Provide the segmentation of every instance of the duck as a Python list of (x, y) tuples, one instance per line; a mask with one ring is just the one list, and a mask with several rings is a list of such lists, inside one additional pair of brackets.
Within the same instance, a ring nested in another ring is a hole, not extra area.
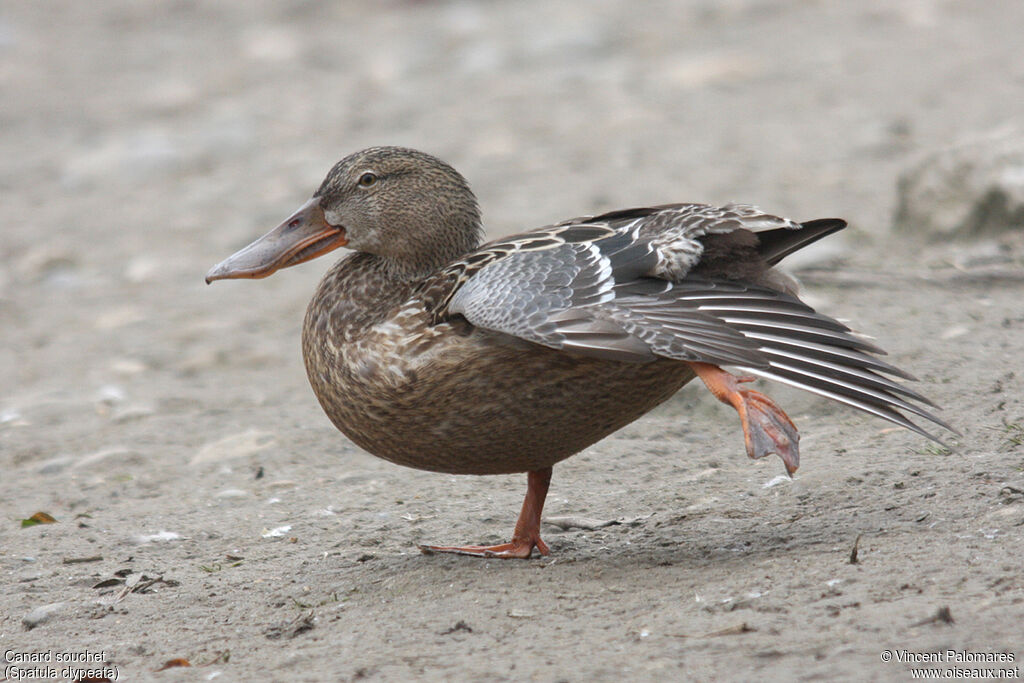
[(527, 491), (510, 542), (494, 545), (419, 545), (421, 552), (524, 559), (550, 553), (539, 530), (553, 466), (640, 418), (695, 378), (739, 415), (747, 455), (754, 460), (776, 453), (791, 477), (799, 465), (799, 432), (785, 412), (764, 394), (745, 385), (758, 377), (797, 387), (870, 414), (943, 444), (920, 421), (957, 432), (934, 413), (938, 406), (900, 381), (915, 378), (880, 358), (886, 352), (835, 319), (818, 312), (799, 299), (795, 281), (775, 267), (787, 256), (847, 226), (837, 217), (798, 222), (747, 205), (683, 203), (625, 209), (574, 218), (486, 243), (479, 204), (466, 179), (449, 164), (424, 151), (383, 145), (353, 153), (335, 164), (311, 198), (277, 227), (211, 268), (205, 281), (262, 278), (344, 247), (349, 251), (326, 272), (307, 307), (302, 329), (302, 353), (310, 385), (328, 418), (353, 444), (398, 465), (447, 474), (527, 474)]

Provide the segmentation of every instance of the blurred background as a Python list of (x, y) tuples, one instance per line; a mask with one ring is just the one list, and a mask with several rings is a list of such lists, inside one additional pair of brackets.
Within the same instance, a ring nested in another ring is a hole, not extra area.
[[(1018, 491), (1022, 386), (1019, 375), (1024, 211), (1024, 3), (1019, 0), (685, 0), (456, 1), (166, 0), (0, 0), (0, 547), (0, 568), (12, 581), (0, 607), (0, 630), (22, 632), (16, 621), (42, 603), (65, 604), (63, 629), (150, 672), (168, 658), (218, 648), (232, 614), (237, 667), (249, 657), (293, 661), (288, 639), (264, 654), (266, 624), (310, 599), (302, 591), (335, 596), (321, 662), (338, 663), (337, 643), (391, 667), (424, 642), (434, 644), (433, 666), (460, 666), (461, 640), (446, 639), (450, 605), (488, 605), (496, 592), (528, 617), (538, 606), (516, 604), (515, 579), (466, 565), (457, 585), (443, 569), (465, 565), (416, 562), (414, 541), (470, 542), (505, 530), (522, 495), (522, 481), (456, 479), (398, 468), (359, 452), (329, 425), (307, 386), (298, 344), (303, 311), (331, 257), (261, 280), (202, 283), (208, 268), (274, 226), (308, 198), (337, 159), (368, 145), (411, 145), (449, 161), (471, 181), (491, 238), (600, 210), (667, 202), (749, 203), (797, 219), (843, 216), (852, 228), (786, 264), (807, 269), (810, 303), (853, 319), (924, 380), (920, 389), (953, 409), (943, 414), (974, 439), (970, 458), (942, 458), (945, 452), (848, 411), (816, 421), (834, 406), (778, 391), (817, 459), (794, 485), (768, 488), (778, 463), (753, 468), (742, 456), (734, 416), (697, 390), (560, 468), (549, 508), (606, 518), (658, 514), (669, 523), (617, 529), (612, 554), (586, 537), (561, 534), (559, 545), (588, 562), (545, 570), (574, 584), (585, 576), (597, 583), (567, 603), (590, 605), (547, 622), (467, 612), (473, 627), (525, 635), (504, 640), (508, 662), (562, 634), (592, 629), (567, 656), (566, 681), (601, 666), (607, 642), (647, 664), (699, 648), (729, 657), (730, 672), (740, 650), (729, 637), (696, 642), (664, 634), (711, 632), (733, 626), (734, 615), (701, 606), (698, 593), (749, 602), (760, 585), (776, 609), (743, 617), (761, 625), (743, 666), (834, 675), (837, 660), (853, 680), (867, 659), (821, 657), (841, 646), (828, 628), (843, 623), (864, 654), (912, 619), (927, 618), (952, 585), (960, 639), (1011, 638), (1011, 600), (989, 603), (1003, 589), (1020, 591), (1018, 545), (975, 535), (977, 528), (1024, 529), (994, 514), (1020, 510), (1002, 491)], [(849, 554), (851, 528), (873, 531), (889, 525), (913, 535), (864, 540), (889, 554), (847, 599), (875, 620), (837, 619), (817, 601)], [(167, 599), (138, 600), (114, 619), (95, 620), (92, 585), (129, 555), (154, 576), (165, 571), (182, 583)], [(597, 566), (624, 583), (647, 576), (647, 585), (608, 613)], [(65, 521), (84, 511), (92, 520), (23, 532), (15, 523), (38, 509)], [(226, 551), (256, 559), (228, 573), (204, 574)], [(260, 532), (293, 524), (301, 545), (284, 547)], [(412, 599), (385, 607), (377, 592), (403, 585)], [(61, 558), (100, 552), (106, 563), (66, 567)], [(344, 594), (354, 584), (367, 608), (345, 614)], [(664, 621), (649, 651), (633, 632)], [(548, 605), (564, 597), (554, 577), (543, 587)], [(310, 569), (323, 547), (333, 555)]]

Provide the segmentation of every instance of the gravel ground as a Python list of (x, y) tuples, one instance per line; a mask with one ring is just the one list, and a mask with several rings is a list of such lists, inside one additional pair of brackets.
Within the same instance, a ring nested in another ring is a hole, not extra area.
[[(10, 681), (45, 665), (23, 661), (31, 653), (83, 659), (116, 668), (121, 680), (752, 680), (908, 680), (912, 672), (902, 653), (989, 652), (1013, 655), (1010, 663), (967, 666), (1022, 667), (1024, 499), (1024, 254), (1018, 234), (954, 243), (892, 228), (900, 173), (952, 142), (1006, 130), (1024, 116), (1023, 3), (924, 0), (659, 2), (240, 2), (55, 2), (0, 2), (0, 184), (4, 198), (0, 276), (0, 643)], [(748, 462), (735, 415), (694, 384), (652, 414), (556, 468), (546, 514), (620, 522), (594, 529), (544, 527), (552, 556), (518, 563), (420, 555), (415, 543), (506, 541), (525, 489), (525, 477), (452, 477), (399, 468), (361, 452), (332, 428), (307, 387), (298, 346), (303, 309), (329, 258), (258, 281), (202, 285), (208, 267), (277, 223), (307, 198), (336, 159), (372, 143), (423, 148), (453, 163), (474, 183), (492, 237), (603, 209), (673, 201), (746, 202), (799, 219), (842, 215), (852, 227), (794, 262), (810, 303), (874, 336), (963, 433), (947, 452), (912, 434), (796, 391), (765, 385), (801, 428), (803, 463), (791, 482), (778, 461)], [(20, 520), (42, 510), (59, 521), (21, 529)], [(180, 657), (193, 667), (156, 670)]]

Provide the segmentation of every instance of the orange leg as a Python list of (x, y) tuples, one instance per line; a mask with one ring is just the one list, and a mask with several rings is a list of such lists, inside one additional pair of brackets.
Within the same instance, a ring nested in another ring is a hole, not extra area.
[(513, 533), (512, 540), (508, 543), (492, 546), (442, 546), (420, 545), (420, 549), (424, 554), (449, 553), (482, 557), (509, 558), (529, 558), (535, 546), (541, 555), (549, 555), (549, 547), (540, 539), (540, 520), (552, 473), (552, 467), (528, 472), (528, 488), (520, 514)]
[(768, 397), (754, 390), (740, 388), (740, 383), (751, 382), (754, 378), (738, 378), (711, 364), (694, 362), (690, 366), (719, 401), (734, 406), (740, 417), (743, 429), (747, 453), (750, 458), (760, 458), (774, 452), (783, 460), (788, 473), (792, 475), (799, 466), (799, 434), (789, 417)]

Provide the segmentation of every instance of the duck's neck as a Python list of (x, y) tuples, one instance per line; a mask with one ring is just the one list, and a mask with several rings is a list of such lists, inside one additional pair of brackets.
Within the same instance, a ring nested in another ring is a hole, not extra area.
[(441, 260), (425, 254), (418, 258), (404, 258), (400, 260), (381, 257), (375, 257), (382, 272), (392, 286), (418, 282), (436, 272), (450, 262), (454, 260), (459, 256), (447, 257)]
[(308, 306), (304, 324), (304, 337), (312, 337), (338, 339), (347, 342), (353, 341), (374, 325), (384, 321), (392, 310), (410, 295), (412, 286), (390, 272), (380, 257), (360, 252), (351, 254), (341, 259), (325, 274)]
[(404, 242), (398, 242), (392, 254), (385, 256), (359, 251), (340, 259), (325, 275), (308, 307), (303, 334), (353, 341), (373, 326), (386, 320), (396, 307), (408, 299), (418, 284), (450, 263), (464, 256), (478, 246), (483, 234), (475, 201), (452, 229), (439, 229), (428, 232), (425, 237), (407, 249)]
[(482, 241), (483, 232), (477, 211), (473, 211), (464, 216), (457, 216), (458, 220), (446, 215), (433, 221), (435, 228), (430, 230), (418, 228), (419, 237), (416, 241), (396, 240), (389, 246), (388, 254), (379, 256), (379, 265), (394, 283), (418, 282), (432, 275), (450, 263), (464, 256), (479, 246)]

